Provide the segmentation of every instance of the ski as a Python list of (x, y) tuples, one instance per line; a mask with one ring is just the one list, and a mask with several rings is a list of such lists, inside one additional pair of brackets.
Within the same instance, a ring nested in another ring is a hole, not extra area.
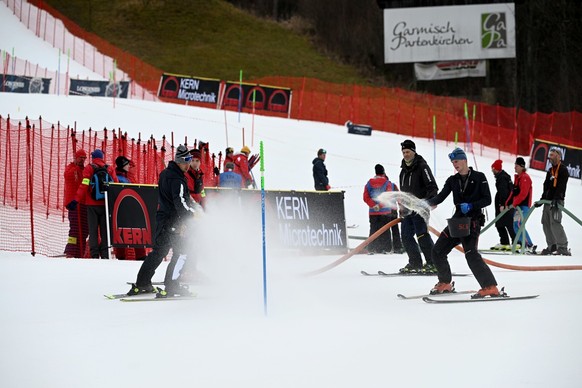
[(407, 300), (414, 299), (420, 299), (434, 297), (442, 297), (459, 295), (468, 294), (473, 294), (477, 292), (478, 291), (470, 290), (466, 290), (462, 291), (455, 291), (447, 293), (437, 294), (434, 295), (430, 294), (415, 295), (411, 296), (406, 296), (402, 294), (397, 294), (397, 297), (401, 299)]
[[(107, 299), (114, 300), (118, 299), (127, 298), (141, 297), (151, 295), (156, 295), (161, 289), (157, 287), (156, 286), (156, 291), (155, 291), (133, 295), (128, 295), (127, 293), (119, 294), (104, 294), (104, 295)], [(132, 284), (134, 283), (129, 283)]]
[(368, 273), (368, 272), (361, 270), (363, 271), (360, 271), (361, 274), (365, 276), (381, 276), (377, 273)]
[(443, 303), (461, 303), (484, 302), (507, 301), (516, 300), (520, 300), (533, 299), (539, 297), (539, 295), (534, 295), (518, 296), (514, 297), (506, 295), (496, 297), (490, 297), (471, 299), (456, 299), (452, 300), (448, 299), (449, 300), (434, 299), (430, 297), (423, 297), (422, 300), (427, 303), (432, 303), (436, 304)]
[(154, 297), (142, 298), (120, 298), (119, 300), (122, 302), (143, 302), (164, 301), (189, 300), (196, 299), (196, 294), (192, 294), (194, 295), (184, 296), (170, 296), (163, 298)]
[(116, 300), (124, 298), (130, 298), (141, 297), (150, 295), (154, 295), (157, 293), (152, 293), (145, 293), (134, 295), (128, 295), (127, 293), (119, 294), (106, 294), (103, 296), (110, 300)]
[[(420, 273), (416, 272), (408, 273), (402, 273), (398, 272), (394, 273), (386, 273), (382, 271), (378, 271), (378, 275), (386, 277), (394, 277), (398, 276), (411, 277), (416, 277), (414, 276), (420, 277), (424, 277), (437, 276), (437, 273)], [(458, 273), (453, 273), (450, 275), (459, 277), (468, 276), (472, 276), (472, 274)]]

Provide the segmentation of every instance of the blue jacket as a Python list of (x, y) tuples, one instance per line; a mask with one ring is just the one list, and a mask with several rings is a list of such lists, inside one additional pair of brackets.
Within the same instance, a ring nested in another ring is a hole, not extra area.
[(230, 188), (240, 189), (242, 186), (242, 176), (234, 171), (225, 171), (219, 175), (219, 187)]

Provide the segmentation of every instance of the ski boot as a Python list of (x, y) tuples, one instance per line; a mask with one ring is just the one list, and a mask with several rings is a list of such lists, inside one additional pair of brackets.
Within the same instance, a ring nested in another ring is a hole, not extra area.
[(454, 292), (454, 282), (449, 283), (439, 282), (430, 290), (429, 294), (431, 295), (435, 295)]

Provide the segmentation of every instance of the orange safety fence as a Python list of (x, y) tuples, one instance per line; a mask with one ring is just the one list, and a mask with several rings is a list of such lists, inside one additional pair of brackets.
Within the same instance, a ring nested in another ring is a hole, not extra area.
[[(76, 150), (83, 149), (88, 154), (98, 148), (104, 152), (106, 164), (114, 166), (117, 156), (124, 155), (134, 162), (135, 166), (129, 177), (134, 183), (157, 184), (158, 176), (168, 162), (174, 155), (174, 144), (165, 138), (133, 139), (119, 129), (115, 130), (79, 130), (73, 127), (49, 123), (40, 118), (38, 120), (24, 119), (17, 120), (0, 116), (0, 250), (29, 252), (52, 256), (61, 256), (67, 241), (69, 224), (67, 211), (64, 206), (64, 182), (63, 175), (66, 165), (73, 161)], [(209, 152), (209, 145), (205, 143), (202, 166), (205, 186), (213, 186), (215, 178), (213, 172), (215, 156)], [(193, 146), (198, 148), (199, 142), (195, 141)]]

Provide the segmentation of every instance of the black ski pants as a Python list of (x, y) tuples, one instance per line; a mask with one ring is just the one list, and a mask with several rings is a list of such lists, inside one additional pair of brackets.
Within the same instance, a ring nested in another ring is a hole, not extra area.
[(497, 284), (496, 280), (490, 268), (484, 261), (478, 250), (478, 241), (481, 227), (479, 219), (472, 219), (470, 226), (470, 233), (467, 237), (459, 238), (451, 237), (448, 226), (441, 232), (440, 236), (434, 245), (432, 252), (433, 261), (437, 269), (439, 282), (448, 283), (452, 281), (451, 269), (448, 260), (448, 255), (454, 247), (461, 243), (464, 250), (467, 263), (474, 276), (482, 288)]

